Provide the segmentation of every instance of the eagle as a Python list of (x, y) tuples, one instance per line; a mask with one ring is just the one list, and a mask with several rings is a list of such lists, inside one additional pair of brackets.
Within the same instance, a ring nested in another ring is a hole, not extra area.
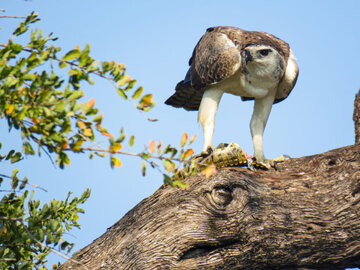
[(265, 158), (263, 150), (263, 133), (273, 104), (278, 103), (287, 98), (294, 87), (296, 83), (299, 71), (295, 56), (288, 43), (266, 32), (254, 31), (247, 31), (239, 28), (227, 26), (209, 27), (197, 44), (189, 61), (189, 68), (184, 79), (177, 84), (173, 95), (166, 100), (165, 104), (191, 111), (198, 110), (198, 120), (202, 125), (204, 137), (203, 153), (211, 153), (216, 113), (223, 93), (227, 93), (241, 97), (242, 101), (254, 100), (254, 108), (250, 123), (250, 128), (254, 149), (254, 158), (259, 162), (269, 165), (269, 161)]

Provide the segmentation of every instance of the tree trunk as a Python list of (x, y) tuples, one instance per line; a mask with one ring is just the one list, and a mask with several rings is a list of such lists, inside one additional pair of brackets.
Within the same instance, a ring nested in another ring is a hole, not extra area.
[(279, 164), (277, 170), (264, 170), (251, 171), (246, 168), (223, 168), (214, 175), (207, 179), (201, 173), (185, 180), (189, 185), (189, 189), (185, 190), (162, 186), (152, 195), (141, 202), (91, 244), (80, 251), (75, 257), (81, 264), (68, 260), (60, 269), (245, 269), (342, 269), (349, 267), (360, 266), (360, 143), (318, 155), (291, 159)]

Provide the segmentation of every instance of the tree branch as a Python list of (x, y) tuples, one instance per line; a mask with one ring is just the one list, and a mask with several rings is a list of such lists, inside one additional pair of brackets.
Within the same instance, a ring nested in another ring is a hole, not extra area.
[[(201, 174), (187, 178), (185, 181), (190, 187), (186, 190), (163, 186), (151, 196), (141, 202), (91, 244), (80, 251), (75, 258), (91, 269), (248, 269), (338, 269), (360, 266), (360, 143), (313, 156), (291, 159), (277, 165), (279, 170), (251, 171), (246, 168), (226, 168), (207, 179)], [(73, 263), (67, 262), (59, 269), (77, 269)]]
[(353, 118), (355, 126), (355, 143), (360, 143), (360, 89), (359, 92), (356, 94), (354, 104), (354, 109)]

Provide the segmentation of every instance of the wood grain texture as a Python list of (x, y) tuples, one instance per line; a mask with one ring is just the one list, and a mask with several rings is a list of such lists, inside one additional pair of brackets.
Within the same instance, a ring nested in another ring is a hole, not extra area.
[(251, 171), (245, 168), (225, 168), (207, 179), (201, 174), (187, 178), (189, 189), (185, 190), (163, 187), (137, 205), (100, 237), (79, 252), (75, 257), (82, 265), (69, 261), (62, 265), (59, 269), (250, 269), (342, 269), (349, 267), (360, 266), (360, 144), (337, 149), (318, 155), (291, 159), (278, 165), (278, 170), (260, 171)]

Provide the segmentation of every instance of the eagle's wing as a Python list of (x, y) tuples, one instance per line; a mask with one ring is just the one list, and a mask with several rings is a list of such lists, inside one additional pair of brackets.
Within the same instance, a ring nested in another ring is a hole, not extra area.
[(299, 69), (297, 64), (296, 59), (291, 49), (290, 50), (290, 54), (287, 63), (286, 69), (284, 75), (279, 84), (277, 92), (274, 103), (276, 103), (280, 102), (288, 97), (295, 85), (298, 77)]
[(190, 70), (189, 70), (191, 85), (194, 89), (198, 90), (221, 81), (233, 75), (241, 66), (241, 50), (243, 46), (242, 41), (242, 35), (245, 31), (241, 29), (232, 27), (215, 27), (207, 29), (207, 30), (194, 49), (192, 57), (189, 62), (190, 66)]
[(188, 110), (198, 110), (205, 87), (221, 81), (233, 75), (241, 66), (241, 36), (244, 30), (233, 27), (214, 27), (208, 29), (197, 44), (189, 61), (190, 68), (184, 80), (179, 82), (176, 87), (176, 93), (169, 98), (165, 103), (177, 107), (182, 107)]

